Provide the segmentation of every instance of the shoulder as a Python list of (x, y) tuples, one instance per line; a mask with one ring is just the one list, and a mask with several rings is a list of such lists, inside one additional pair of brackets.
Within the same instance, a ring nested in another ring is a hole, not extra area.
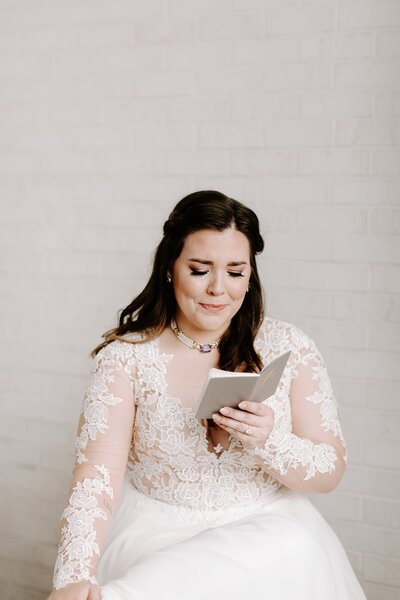
[(141, 332), (128, 332), (120, 336), (106, 345), (96, 354), (95, 359), (96, 362), (125, 363), (133, 364), (140, 355), (149, 351), (149, 349), (156, 338), (154, 336), (151, 331), (143, 331)]
[(94, 357), (93, 370), (100, 368), (111, 370), (123, 370), (128, 373), (131, 372), (136, 360), (135, 346), (144, 339), (140, 334), (128, 333), (102, 347)]
[(279, 355), (290, 350), (295, 353), (307, 350), (316, 351), (315, 341), (299, 327), (289, 322), (270, 317), (266, 317), (262, 322), (254, 343), (256, 349), (261, 355), (263, 359)]

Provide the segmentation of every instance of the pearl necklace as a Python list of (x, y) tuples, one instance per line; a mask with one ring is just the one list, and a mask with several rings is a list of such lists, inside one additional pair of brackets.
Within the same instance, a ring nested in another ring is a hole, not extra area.
[(170, 327), (177, 338), (184, 344), (192, 349), (196, 349), (203, 353), (209, 353), (213, 348), (217, 348), (219, 344), (219, 339), (211, 343), (201, 344), (185, 335), (178, 327), (174, 319), (172, 319), (170, 323)]

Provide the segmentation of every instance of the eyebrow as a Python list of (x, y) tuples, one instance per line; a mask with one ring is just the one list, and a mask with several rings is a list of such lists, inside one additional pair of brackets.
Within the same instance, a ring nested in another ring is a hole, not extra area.
[[(206, 265), (214, 265), (213, 261), (210, 261), (202, 259), (194, 258), (190, 258), (189, 261), (191, 261)], [(232, 267), (236, 266), (247, 265), (247, 261), (232, 261), (228, 263), (227, 262), (227, 266), (232, 266)]]

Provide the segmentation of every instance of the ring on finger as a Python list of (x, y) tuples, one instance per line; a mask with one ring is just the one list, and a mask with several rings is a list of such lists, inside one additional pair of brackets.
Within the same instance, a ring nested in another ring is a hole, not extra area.
[(244, 433), (249, 436), (253, 435), (251, 433), (251, 428), (249, 427), (247, 427)]

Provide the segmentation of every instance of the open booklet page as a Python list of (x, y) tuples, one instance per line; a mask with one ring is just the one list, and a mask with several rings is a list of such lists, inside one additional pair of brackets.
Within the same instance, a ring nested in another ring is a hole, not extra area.
[(289, 351), (274, 360), (270, 363), (259, 373), (253, 373), (231, 372), (218, 369), (211, 369), (196, 411), (196, 418), (201, 419), (210, 419), (212, 414), (219, 411), (223, 406), (236, 407), (243, 400), (261, 402), (274, 394), (276, 390), (291, 352)]

